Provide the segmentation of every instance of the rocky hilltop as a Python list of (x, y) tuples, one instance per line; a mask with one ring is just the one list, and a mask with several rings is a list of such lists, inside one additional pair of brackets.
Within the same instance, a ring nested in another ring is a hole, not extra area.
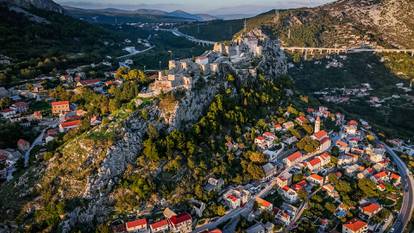
[(397, 47), (410, 48), (414, 47), (414, 1), (410, 0), (343, 0), (321, 7), (321, 10), (327, 11), (331, 16), (340, 20), (341, 21), (351, 20), (360, 24), (367, 29), (372, 29), (373, 32), (381, 35), (379, 38)]
[(307, 8), (277, 11), (273, 11), (260, 15), (249, 20), (248, 25), (252, 27), (257, 27), (260, 25), (265, 28), (272, 34), (279, 35), (284, 45), (289, 46), (293, 46), (358, 47), (362, 45), (403, 48), (414, 48), (414, 2), (411, 0), (340, 0), (335, 2), (314, 8)]
[[(188, 90), (173, 102), (173, 107), (167, 114), (161, 104), (166, 97), (160, 97), (145, 105), (139, 105), (137, 112), (125, 112), (119, 116), (113, 116), (114, 121), (102, 125), (71, 140), (58, 149), (51, 159), (31, 168), (16, 181), (0, 191), (0, 211), (2, 216), (2, 222), (10, 229), (26, 230), (36, 231), (41, 229), (50, 232), (57, 230), (53, 228), (42, 229), (42, 224), (55, 225), (63, 232), (69, 232), (78, 226), (93, 226), (97, 223), (104, 223), (114, 210), (115, 192), (127, 170), (134, 166), (148, 137), (149, 126), (158, 130), (166, 130), (171, 131), (177, 128), (188, 128), (202, 116), (219, 90), (225, 90), (227, 83), (227, 74), (232, 74), (247, 82), (257, 76), (245, 71), (244, 67), (235, 67), (230, 63), (225, 63), (222, 67), (221, 75), (211, 78), (199, 77), (193, 88)], [(263, 73), (267, 79), (274, 79), (279, 75), (286, 73), (286, 62), (278, 43), (270, 41), (263, 46), (263, 56), (255, 69)], [(159, 168), (155, 168), (160, 174), (163, 165)], [(10, 195), (10, 193), (19, 193), (17, 197)]]

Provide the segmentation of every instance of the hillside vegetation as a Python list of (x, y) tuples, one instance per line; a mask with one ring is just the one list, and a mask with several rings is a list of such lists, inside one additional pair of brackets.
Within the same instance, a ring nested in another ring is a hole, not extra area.
[(244, 24), (244, 20), (225, 20), (227, 21), (219, 20), (211, 21), (207, 22), (186, 24), (178, 28), (182, 32), (200, 39), (212, 41), (220, 41), (231, 40), (234, 34), (242, 29)]
[(414, 48), (414, 3), (410, 0), (341, 0), (333, 3), (314, 8), (307, 8), (277, 11), (272, 11), (249, 19), (248, 24), (249, 28), (262, 27), (266, 28), (268, 32), (280, 38), (285, 45), (290, 46), (313, 46), (315, 45), (329, 47), (353, 47), (365, 44), (376, 46), (408, 48)]
[(42, 23), (34, 22), (20, 13), (10, 10), (6, 5), (0, 5), (0, 32), (2, 36), (0, 38), (0, 49), (5, 55), (18, 60), (25, 60), (42, 56), (58, 55), (70, 52), (72, 53), (85, 52), (97, 54), (107, 52), (107, 48), (104, 44), (105, 41), (109, 43), (114, 42), (117, 38), (112, 34), (100, 27), (83, 22), (62, 14), (36, 9), (31, 9), (30, 12), (46, 20), (46, 23)]

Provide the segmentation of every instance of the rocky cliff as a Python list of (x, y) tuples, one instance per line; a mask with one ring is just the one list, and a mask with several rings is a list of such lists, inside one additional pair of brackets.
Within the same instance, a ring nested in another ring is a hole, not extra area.
[[(88, 199), (88, 205), (84, 208), (78, 207), (68, 215), (68, 218), (61, 224), (63, 232), (69, 232), (72, 227), (78, 222), (88, 224), (94, 221), (103, 222), (108, 216), (112, 210), (111, 206), (110, 193), (115, 185), (118, 184), (120, 176), (123, 174), (128, 164), (134, 164), (138, 155), (142, 148), (142, 143), (146, 134), (146, 130), (149, 124), (153, 124), (157, 127), (163, 127), (158, 121), (159, 117), (159, 109), (152, 105), (146, 109), (148, 112), (148, 118), (143, 118), (140, 111), (137, 111), (128, 118), (117, 131), (119, 138), (114, 144), (107, 149), (104, 158), (97, 168), (95, 172), (90, 174), (86, 179), (85, 189), (82, 194), (82, 198)], [(91, 153), (89, 159), (93, 162), (95, 154)]]

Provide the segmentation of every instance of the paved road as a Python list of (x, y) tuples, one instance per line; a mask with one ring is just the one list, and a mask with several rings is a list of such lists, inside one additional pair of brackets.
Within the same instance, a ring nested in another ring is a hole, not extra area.
[(176, 36), (181, 37), (183, 37), (195, 43), (210, 45), (213, 45), (217, 42), (211, 41), (210, 41), (198, 39), (192, 36), (185, 34), (181, 32), (176, 28), (172, 29), (159, 29), (162, 31), (167, 31), (172, 33)]
[(43, 129), (39, 136), (36, 138), (30, 147), (28, 151), (25, 152), (24, 157), (24, 166), (27, 167), (28, 167), (29, 163), (30, 153), (33, 148), (38, 145), (42, 143), (43, 137), (45, 133), (48, 128), (44, 128), (46, 129)]
[[(24, 157), (24, 165), (26, 168), (29, 164), (29, 159), (31, 150), (36, 146), (42, 143), (43, 140), (42, 140), (46, 131), (51, 128), (55, 128), (58, 126), (59, 120), (57, 119), (51, 119), (48, 121), (44, 121), (46, 128), (42, 130), (42, 131), (39, 135), (34, 141), (28, 151), (25, 152)], [(42, 122), (38, 124), (43, 126)]]
[(320, 191), (323, 188), (321, 187), (320, 187), (312, 193), (308, 195), (305, 201), (300, 205), (298, 213), (296, 214), (294, 218), (289, 225), (285, 230), (285, 232), (289, 232), (289, 231), (294, 229), (297, 221), (299, 220), (301, 216), (308, 206), (308, 202), (310, 198)]
[(150, 46), (152, 47), (149, 47), (143, 50), (134, 52), (134, 53), (129, 54), (118, 57), (117, 58), (117, 59), (121, 59), (126, 58), (140, 54), (148, 51), (156, 47), (154, 46)]
[(402, 180), (402, 185), (404, 190), (402, 206), (395, 222), (393, 225), (394, 231), (398, 233), (403, 232), (410, 220), (414, 209), (414, 180), (408, 169), (406, 165), (392, 149), (384, 143), (380, 142), (382, 143), (387, 151), (391, 156), (393, 160), (397, 166), (401, 176)]

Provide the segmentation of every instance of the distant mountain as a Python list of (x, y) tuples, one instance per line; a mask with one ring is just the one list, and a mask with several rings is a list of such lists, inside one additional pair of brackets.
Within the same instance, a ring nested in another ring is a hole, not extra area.
[(85, 9), (65, 6), (65, 10), (72, 16), (77, 18), (81, 18), (88, 21), (102, 23), (113, 23), (142, 22), (172, 22), (195, 21), (208, 21), (218, 19), (210, 15), (204, 14), (193, 14), (180, 10), (169, 12), (163, 11), (161, 10), (147, 9), (127, 10), (111, 8), (99, 9)]
[(98, 26), (89, 24), (61, 13), (64, 12), (63, 8), (53, 2), (48, 0), (36, 1), (0, 1), (0, 48), (1, 54), (11, 57), (17, 62), (35, 58), (64, 55), (70, 53), (91, 52), (98, 48), (103, 48), (105, 43), (116, 41), (118, 40), (115, 35)]
[(63, 7), (51, 0), (0, 0), (0, 3), (4, 3), (13, 5), (25, 8), (30, 8), (32, 7), (40, 9), (45, 10), (51, 11), (59, 13), (63, 13), (64, 11)]
[(118, 3), (115, 1), (108, 3), (108, 1), (63, 1), (59, 1), (60, 5), (84, 9), (94, 9), (96, 10), (108, 8), (132, 11), (136, 9), (155, 9), (167, 12), (173, 11), (177, 9), (181, 9), (187, 11), (189, 10), (185, 9), (185, 5), (179, 4), (175, 4), (171, 3), (167, 4), (132, 4), (134, 3), (128, 4)]
[(397, 47), (406, 48), (414, 48), (414, 7), (413, 0), (340, 0), (332, 3), (313, 8), (306, 8), (276, 11), (273, 10), (261, 15), (251, 18), (248, 22), (248, 27), (261, 27), (278, 36), (286, 45), (305, 46), (324, 46), (351, 47), (364, 45), (371, 46)]

